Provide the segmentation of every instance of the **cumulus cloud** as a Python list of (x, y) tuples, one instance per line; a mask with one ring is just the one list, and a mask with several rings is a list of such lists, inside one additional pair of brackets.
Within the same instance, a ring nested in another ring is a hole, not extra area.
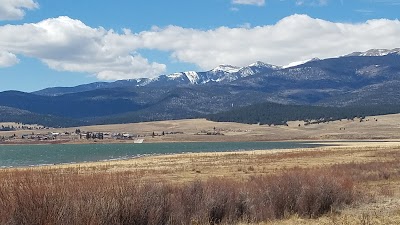
[(53, 69), (63, 71), (67, 71), (82, 72), (94, 74), (100, 79), (107, 80), (136, 78), (141, 77), (154, 77), (166, 71), (166, 65), (155, 63), (149, 63), (146, 59), (135, 53), (135, 50), (140, 47), (137, 37), (128, 30), (121, 34), (116, 33), (112, 30), (106, 30), (102, 28), (92, 28), (87, 26), (79, 20), (74, 20), (68, 17), (60, 17), (58, 18), (48, 19), (35, 24), (11, 25), (0, 27), (0, 50), (6, 51), (39, 59)]
[(0, 0), (0, 20), (18, 20), (22, 19), (25, 15), (25, 10), (31, 10), (39, 8), (39, 4), (33, 0)]
[(315, 57), (324, 58), (339, 56), (353, 52), (377, 48), (392, 48), (399, 47), (398, 38), (400, 34), (400, 21), (383, 19), (371, 20), (359, 24), (343, 23), (338, 23), (312, 18), (306, 15), (292, 15), (281, 20), (274, 25), (260, 26), (249, 28), (234, 28), (222, 27), (211, 30), (198, 30), (172, 26), (162, 29), (144, 32), (138, 34), (143, 43), (143, 48), (157, 49), (163, 51), (171, 51), (173, 57), (180, 61), (197, 64), (204, 69), (209, 69), (219, 64), (229, 64), (243, 66), (258, 60), (278, 65), (285, 65), (291, 62), (310, 59)]
[(15, 60), (3, 65), (11, 65), (17, 63), (16, 55), (22, 55), (39, 59), (53, 69), (63, 71), (71, 71), (95, 74), (99, 79), (106, 80), (125, 79), (143, 77), (152, 77), (165, 73), (166, 65), (150, 61), (137, 53), (142, 49), (166, 52), (170, 54), (173, 60), (194, 64), (205, 70), (210, 69), (220, 64), (230, 64), (240, 66), (245, 66), (258, 60), (277, 65), (285, 65), (295, 61), (307, 60), (315, 57), (322, 58), (334, 57), (347, 54), (356, 51), (363, 51), (375, 48), (394, 48), (399, 47), (398, 38), (400, 34), (400, 21), (384, 19), (370, 20), (363, 23), (338, 23), (312, 18), (306, 15), (291, 15), (272, 25), (252, 27), (250, 25), (235, 28), (223, 27), (207, 30), (202, 30), (170, 26), (162, 28), (155, 27), (150, 30), (137, 33), (133, 33), (129, 30), (120, 33), (102, 28), (91, 28), (80, 21), (65, 17), (54, 18), (31, 24), (0, 26), (0, 52), (7, 58)]
[(263, 6), (265, 5), (265, 0), (232, 0), (232, 4), (244, 5), (248, 5)]
[(19, 63), (19, 59), (13, 54), (9, 52), (0, 51), (0, 67), (10, 67), (15, 65)]

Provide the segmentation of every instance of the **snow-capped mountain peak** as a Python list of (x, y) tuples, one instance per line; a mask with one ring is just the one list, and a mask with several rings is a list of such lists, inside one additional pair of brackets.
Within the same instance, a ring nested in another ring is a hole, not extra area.
[(279, 69), (282, 67), (278, 66), (269, 64), (259, 61), (256, 62), (251, 64), (247, 67), (261, 67), (275, 69)]
[(226, 65), (222, 64), (215, 68), (210, 71), (215, 72), (219, 72), (234, 73), (238, 72), (241, 68), (242, 67), (238, 67), (230, 65)]
[(181, 78), (183, 75), (183, 73), (175, 73), (167, 75), (167, 77), (174, 80), (175, 79)]
[(183, 72), (173, 73), (165, 76), (170, 80), (183, 79), (186, 77), (192, 85), (193, 84), (197, 84), (199, 79), (199, 76), (197, 72), (193, 71), (186, 71), (188, 72)]
[(249, 65), (249, 67), (255, 67), (268, 66), (266, 63), (260, 61), (256, 61), (256, 62)]
[(367, 51), (363, 52), (354, 52), (350, 54), (346, 55), (345, 54), (345, 58), (347, 56), (383, 56), (391, 54), (400, 54), (400, 48), (397, 48), (393, 49), (371, 49)]
[(321, 59), (317, 58), (314, 58), (310, 59), (301, 61), (297, 61), (287, 64), (289, 65), (282, 66), (283, 69), (289, 68), (297, 66), (310, 62), (314, 61), (318, 61)]

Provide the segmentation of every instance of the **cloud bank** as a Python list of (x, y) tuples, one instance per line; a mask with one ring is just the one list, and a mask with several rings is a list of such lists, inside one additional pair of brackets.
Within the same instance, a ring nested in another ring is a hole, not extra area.
[(94, 74), (101, 80), (111, 80), (158, 76), (166, 71), (166, 65), (150, 61), (137, 53), (143, 49), (167, 52), (175, 60), (181, 62), (192, 63), (205, 70), (210, 69), (220, 64), (230, 64), (240, 66), (245, 66), (258, 60), (277, 65), (285, 65), (295, 61), (305, 60), (316, 57), (321, 58), (335, 57), (357, 51), (362, 51), (374, 48), (394, 48), (399, 47), (398, 38), (400, 34), (400, 21), (383, 19), (373, 20), (355, 24), (347, 23), (336, 23), (324, 20), (312, 18), (306, 15), (291, 15), (272, 25), (234, 28), (224, 27), (207, 30), (201, 30), (171, 26), (163, 28), (156, 28), (138, 33), (132, 33), (129, 29), (120, 33), (102, 28), (92, 28), (80, 21), (65, 17), (52, 18), (36, 23), (0, 26), (0, 66), (11, 66), (18, 62), (16, 55), (22, 55), (39, 59), (51, 68), (57, 70), (89, 73)]
[(291, 62), (309, 59), (316, 57), (321, 58), (335, 57), (356, 51), (361, 51), (376, 48), (394, 48), (399, 46), (397, 37), (400, 33), (400, 21), (383, 19), (366, 21), (365, 23), (354, 24), (346, 23), (336, 23), (310, 17), (306, 15), (292, 15), (281, 20), (273, 25), (244, 28), (234, 28), (222, 27), (212, 30), (203, 31), (172, 26), (163, 29), (143, 32), (137, 35), (141, 40), (143, 47), (165, 51), (170, 51), (172, 56), (179, 61), (193, 63), (205, 69), (209, 69), (219, 64), (229, 64), (243, 66), (258, 60), (278, 65), (285, 65)]
[(18, 20), (22, 19), (25, 15), (25, 10), (31, 10), (39, 8), (39, 4), (32, 0), (0, 0), (0, 20)]

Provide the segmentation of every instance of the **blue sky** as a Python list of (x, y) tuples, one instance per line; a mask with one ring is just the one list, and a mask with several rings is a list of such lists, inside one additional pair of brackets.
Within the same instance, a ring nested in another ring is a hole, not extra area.
[(397, 16), (400, 9), (400, 0), (224, 0), (136, 0), (85, 0), (81, 1), (61, 0), (0, 0), (0, 74), (1, 78), (0, 91), (11, 90), (32, 91), (53, 86), (72, 86), (90, 82), (145, 77), (149, 77), (181, 71), (194, 70), (201, 71), (210, 69), (221, 64), (229, 64), (244, 66), (259, 60), (270, 64), (282, 65), (315, 57), (323, 58), (334, 57), (356, 51), (363, 51), (373, 48), (399, 48), (400, 24)]

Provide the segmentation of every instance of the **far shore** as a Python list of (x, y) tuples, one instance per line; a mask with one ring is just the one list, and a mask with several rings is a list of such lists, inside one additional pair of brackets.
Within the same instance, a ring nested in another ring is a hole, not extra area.
[[(400, 114), (394, 114), (390, 115), (376, 116), (367, 117), (362, 120), (348, 120), (334, 121), (316, 124), (307, 124), (303, 121), (289, 121), (287, 126), (274, 126), (251, 124), (244, 124), (229, 122), (214, 122), (203, 119), (192, 119), (146, 122), (141, 123), (121, 124), (101, 125), (81, 127), (63, 128), (53, 128), (49, 129), (4, 131), (0, 131), (0, 144), (70, 144), (115, 143), (133, 143), (135, 139), (144, 139), (144, 143), (190, 142), (245, 142), (268, 141), (329, 141), (360, 140), (365, 141), (400, 140)], [(98, 138), (99, 137), (86, 139), (86, 135), (82, 134), (104, 134), (104, 139)], [(48, 135), (48, 133), (55, 134), (54, 136)], [(81, 134), (75, 133), (79, 130)]]
[[(123, 133), (140, 136), (136, 138), (144, 139), (144, 143), (172, 143), (195, 142), (303, 142), (309, 142), (327, 146), (307, 150), (314, 151), (319, 149), (352, 148), (393, 147), (400, 145), (400, 114), (367, 117), (364, 122), (345, 120), (319, 124), (303, 125), (302, 121), (295, 121), (289, 122), (287, 126), (254, 125), (223, 122), (214, 122), (203, 119), (195, 119), (149, 122), (142, 123), (107, 125), (72, 128), (66, 128), (52, 129), (51, 132), (58, 133), (66, 132), (71, 133), (78, 129), (84, 132), (96, 132)], [(104, 139), (67, 139), (57, 138), (54, 140), (37, 140), (19, 139), (0, 142), (0, 145), (40, 145), (63, 144), (129, 144), (138, 145), (133, 141), (137, 136), (132, 136), (128, 139), (114, 139), (110, 138)], [(171, 156), (155, 156), (143, 157), (139, 159), (123, 160), (123, 164), (135, 163), (145, 159), (150, 161), (157, 157), (172, 157)], [(40, 132), (38, 131), (28, 131), (20, 130), (15, 132), (10, 131), (6, 132), (0, 132), (0, 136), (13, 135), (20, 136), (29, 132)], [(112, 161), (107, 161), (103, 162), (79, 163), (82, 165), (99, 165), (110, 164), (115, 165), (122, 162)], [(290, 152), (301, 151), (304, 149), (291, 149), (287, 150), (276, 150), (280, 152)], [(260, 151), (267, 154), (277, 152), (272, 150), (265, 151)], [(255, 152), (243, 152), (243, 154), (255, 154)], [(205, 156), (209, 153), (197, 153)], [(73, 164), (66, 164), (67, 167), (74, 166)], [(218, 154), (232, 154), (230, 153), (215, 153)], [(242, 154), (235, 151), (234, 154)]]
[[(77, 129), (87, 132), (117, 132), (137, 135), (145, 141), (142, 143), (173, 143), (196, 142), (307, 142), (322, 145), (327, 147), (318, 147), (318, 149), (308, 149), (311, 151), (315, 151), (319, 149), (352, 148), (395, 147), (400, 144), (400, 114), (377, 116), (369, 120), (368, 116), (364, 122), (358, 122), (346, 120), (304, 126), (301, 121), (295, 121), (289, 122), (287, 126), (250, 125), (246, 124), (219, 122), (214, 122), (203, 119), (198, 119), (163, 121), (128, 124), (107, 125), (72, 128), (52, 129), (51, 132), (73, 132)], [(133, 142), (136, 137), (127, 139), (73, 139), (37, 140), (20, 139), (5, 141), (0, 141), (0, 145), (30, 145), (75, 144), (126, 144), (141, 145)], [(123, 164), (136, 163), (145, 159), (150, 161), (157, 157), (171, 157), (169, 156), (151, 156), (133, 159), (123, 160)], [(112, 161), (81, 163), (79, 165), (116, 165), (122, 162)], [(13, 135), (19, 136), (32, 131), (20, 130), (16, 132), (0, 132), (0, 136)], [(294, 152), (304, 149), (290, 149), (288, 150), (276, 150), (280, 152)], [(276, 152), (270, 150), (266, 151), (259, 151), (267, 154)], [(65, 164), (66, 167), (74, 166), (74, 164)], [(197, 153), (205, 156), (209, 153)], [(243, 152), (243, 154), (253, 154), (249, 152)], [(215, 131), (219, 135), (213, 135)], [(229, 153), (217, 153), (220, 154), (231, 154)], [(165, 131), (165, 136), (161, 134)], [(211, 132), (211, 136), (206, 134)], [(239, 154), (237, 151), (233, 154)], [(157, 135), (149, 135), (153, 133)]]
[[(186, 137), (186, 139), (180, 138), (176, 140), (172, 139), (159, 139), (151, 137), (147, 139), (142, 143), (180, 143), (203, 142), (303, 142), (321, 145), (338, 146), (359, 146), (368, 143), (368, 147), (372, 144), (393, 143), (400, 143), (400, 139), (381, 139), (383, 138), (375, 139), (310, 139), (281, 139), (249, 138), (243, 139), (239, 137), (231, 137), (215, 139), (212, 138), (208, 139), (201, 139)], [(108, 139), (106, 140), (47, 140), (41, 141), (29, 140), (7, 141), (0, 141), (0, 146), (3, 145), (47, 145), (70, 144), (72, 145), (77, 144), (143, 144), (141, 143), (134, 143), (134, 140), (124, 140)]]
[[(374, 150), (379, 149), (387, 149), (391, 150), (400, 148), (400, 140), (387, 139), (388, 140), (335, 140), (321, 141), (323, 140), (305, 141), (306, 142), (312, 142), (312, 144), (321, 145), (317, 147), (309, 148), (277, 149), (240, 151), (218, 152), (181, 153), (165, 154), (160, 154), (136, 157), (124, 159), (97, 161), (90, 162), (70, 163), (49, 165), (28, 167), (20, 167), (8, 168), (11, 169), (56, 169), (79, 168), (101, 168), (105, 167), (110, 168), (118, 168), (119, 171), (143, 169), (141, 166), (146, 165), (146, 168), (151, 169), (155, 169), (159, 167), (161, 162), (168, 162), (168, 167), (185, 159), (195, 159), (227, 157), (235, 156), (235, 158), (248, 157), (265, 156), (278, 154), (293, 154), (302, 152), (311, 155), (315, 153), (317, 155), (323, 152), (330, 154), (334, 152), (344, 154), (348, 151), (348, 156), (358, 151), (363, 151), (367, 152), (369, 148)], [(350, 162), (360, 160), (350, 157), (345, 157), (345, 160)]]

